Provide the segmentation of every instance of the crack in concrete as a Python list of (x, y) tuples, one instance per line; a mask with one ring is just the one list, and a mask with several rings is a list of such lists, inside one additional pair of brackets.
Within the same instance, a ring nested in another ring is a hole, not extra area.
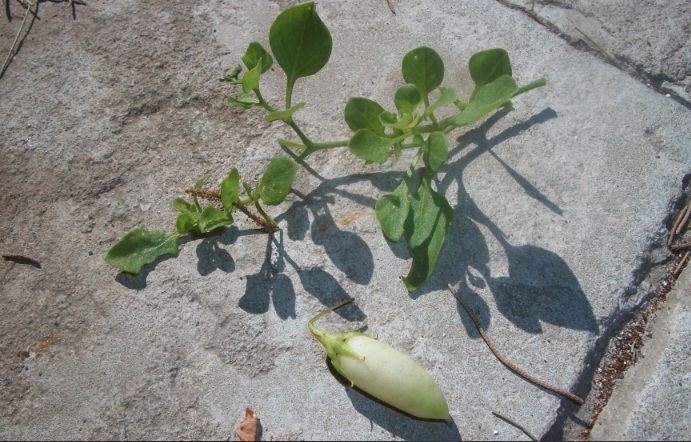
[[(535, 4), (556, 6), (565, 9), (575, 9), (570, 6), (555, 2), (532, 2), (531, 8), (512, 3), (510, 0), (495, 0), (507, 8), (522, 12), (576, 49), (587, 52), (605, 62), (628, 74), (633, 78), (659, 93), (673, 99), (686, 108), (691, 110), (691, 101), (680, 95), (676, 91), (664, 88), (663, 84), (667, 82), (680, 86), (675, 78), (671, 78), (663, 73), (659, 75), (648, 74), (640, 71), (628, 57), (621, 59), (616, 58), (600, 47), (580, 30), (576, 29), (583, 34), (584, 38), (577, 38), (563, 31), (555, 24), (537, 14), (534, 9)], [(586, 13), (576, 9), (586, 17)]]

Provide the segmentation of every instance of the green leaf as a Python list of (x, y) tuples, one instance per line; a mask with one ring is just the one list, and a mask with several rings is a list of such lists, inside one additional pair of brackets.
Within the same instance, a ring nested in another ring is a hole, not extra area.
[(408, 185), (404, 179), (399, 185), (391, 194), (385, 195), (378, 199), (375, 205), (375, 214), (385, 236), (390, 241), (395, 242), (399, 241), (404, 232), (404, 224), (407, 218), (410, 206), (408, 195)]
[(344, 111), (344, 117), (347, 124), (352, 131), (355, 132), (361, 129), (366, 129), (377, 135), (384, 136), (384, 128), (379, 117), (385, 111), (383, 107), (374, 101), (363, 97), (351, 97), (346, 104)]
[(220, 227), (232, 224), (233, 222), (233, 218), (230, 212), (217, 209), (211, 206), (207, 206), (203, 208), (200, 216), (198, 225), (201, 233), (206, 233)]
[(391, 126), (397, 123), (398, 119), (396, 114), (392, 112), (387, 111), (383, 111), (379, 116), (379, 119), (380, 123), (384, 126)]
[(399, 120), (389, 126), (393, 128), (398, 129), (404, 131), (413, 127), (416, 126), (422, 116), (412, 113), (407, 113), (402, 116)]
[(266, 122), (271, 122), (277, 120), (283, 120), (292, 117), (293, 114), (305, 106), (305, 102), (301, 102), (286, 110), (271, 112), (265, 117)]
[(412, 84), (408, 84), (400, 87), (396, 92), (394, 98), (394, 104), (399, 113), (399, 114), (412, 113), (419, 107), (423, 100), (416, 86)]
[(508, 76), (502, 76), (491, 83), (481, 87), (465, 109), (459, 114), (451, 120), (451, 123), (457, 126), (462, 126), (471, 124), (479, 120), (493, 110), (501, 106), (509, 100), (516, 92), (518, 88), (512, 77)]
[(135, 275), (139, 273), (144, 265), (152, 263), (158, 258), (168, 254), (173, 255), (177, 254), (177, 240), (180, 235), (176, 232), (148, 231), (141, 229), (135, 229), (128, 233), (109, 250), (104, 259), (108, 264), (121, 270)]
[(259, 100), (245, 92), (242, 87), (238, 87), (237, 92), (237, 99), (230, 96), (226, 98), (226, 104), (230, 107), (236, 106), (241, 107), (245, 109), (249, 109), (255, 105), (259, 104)]
[(233, 203), (239, 201), (239, 174), (237, 168), (232, 168), (226, 178), (222, 180), (220, 188), (221, 192), (221, 199), (224, 209), (231, 213), (234, 209)]
[(372, 131), (365, 129), (360, 129), (351, 137), (348, 143), (348, 149), (355, 155), (367, 161), (382, 163), (388, 159), (388, 148), (392, 143), (390, 139), (377, 136)]
[(182, 198), (175, 198), (172, 203), (172, 208), (177, 211), (183, 213), (189, 213), (193, 214), (197, 212), (195, 206)]
[(207, 174), (201, 178), (195, 183), (194, 188), (200, 188), (211, 178), (211, 174)]
[(273, 59), (269, 53), (265, 50), (261, 44), (255, 41), (249, 44), (245, 54), (242, 58), (243, 62), (250, 71), (258, 65), (260, 65), (262, 74), (268, 71), (271, 67), (273, 63)]
[(440, 87), (440, 95), (438, 99), (432, 104), (426, 108), (423, 114), (423, 117), (426, 117), (432, 114), (438, 108), (448, 104), (454, 103), (457, 99), (457, 95), (454, 89), (450, 88)]
[(261, 67), (262, 66), (258, 65), (248, 71), (242, 78), (242, 90), (247, 94), (253, 90), (258, 88), (259, 84), (259, 80), (261, 75)]
[(275, 157), (269, 164), (255, 192), (255, 199), (258, 195), (266, 205), (278, 205), (285, 199), (291, 188), (297, 169), (297, 164), (288, 157)]
[(430, 134), (426, 142), (425, 149), (423, 156), (424, 163), (429, 170), (428, 173), (430, 174), (437, 172), (446, 161), (448, 157), (448, 145), (445, 136), (442, 132), (437, 131)]
[(402, 66), (402, 73), (405, 81), (415, 85), (424, 98), (433, 90), (439, 86), (443, 80), (444, 74), (444, 65), (440, 56), (432, 49), (428, 47), (419, 47), (409, 52), (404, 56)]
[(176, 229), (178, 233), (183, 234), (188, 232), (197, 228), (198, 221), (198, 216), (195, 211), (195, 214), (189, 213), (183, 213), (178, 216), (176, 220)]
[(506, 50), (500, 48), (496, 48), (479, 52), (470, 57), (469, 64), (470, 75), (475, 84), (475, 88), (471, 97), (475, 95), (480, 88), (485, 85), (493, 82), (504, 75), (512, 76), (512, 71), (509, 56)]
[(410, 209), (404, 230), (404, 235), (408, 243), (408, 248), (413, 260), (410, 271), (403, 281), (407, 288), (411, 292), (419, 288), (431, 275), (434, 269), (438, 255), (440, 251), (453, 218), (453, 211), (444, 196), (434, 191), (428, 179), (424, 179), (416, 193), (411, 196)]
[(318, 72), (329, 60), (332, 48), (332, 39), (329, 31), (316, 12), (316, 8), (313, 1), (288, 8), (278, 15), (270, 29), (269, 36), (270, 46), (276, 60), (286, 74), (287, 78), (288, 89), (292, 90), (292, 86), (298, 78), (309, 76)]
[(218, 80), (222, 82), (233, 83), (231, 84), (237, 83), (237, 79), (242, 70), (241, 66), (237, 65), (236, 67), (231, 68), (226, 71), (223, 77)]

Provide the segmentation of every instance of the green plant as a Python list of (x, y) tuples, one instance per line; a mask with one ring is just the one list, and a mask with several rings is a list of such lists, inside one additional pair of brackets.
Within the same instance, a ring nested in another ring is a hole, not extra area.
[[(404, 238), (412, 259), (411, 271), (402, 279), (408, 290), (415, 291), (430, 277), (452, 221), (453, 211), (445, 196), (434, 190), (433, 179), (447, 161), (449, 153), (446, 135), (455, 129), (473, 124), (498, 108), (510, 105), (513, 97), (547, 83), (543, 78), (520, 88), (513, 79), (508, 53), (503, 49), (490, 49), (476, 53), (470, 58), (469, 68), (474, 87), (468, 102), (461, 101), (453, 87), (443, 87), (444, 65), (440, 56), (430, 47), (419, 47), (407, 53), (402, 60), (402, 74), (405, 84), (397, 89), (394, 96), (395, 111), (388, 111), (374, 101), (361, 97), (349, 98), (344, 110), (345, 121), (354, 134), (347, 140), (313, 142), (301, 129), (293, 117), (306, 103), (293, 104), (292, 94), (295, 83), (301, 78), (317, 74), (329, 60), (332, 47), (331, 34), (317, 14), (314, 3), (306, 3), (288, 8), (278, 15), (270, 29), (269, 38), (272, 55), (258, 42), (250, 43), (242, 59), (247, 71), (242, 75), (239, 66), (228, 71), (220, 80), (235, 87), (235, 94), (225, 99), (228, 105), (243, 108), (261, 107), (267, 111), (266, 122), (280, 121), (292, 128), (299, 140), (278, 139), (279, 144), (300, 152), (295, 161), (285, 155), (274, 158), (269, 164), (258, 186), (253, 190), (246, 182), (241, 184), (246, 196), (241, 197), (239, 172), (234, 167), (216, 192), (203, 187), (208, 177), (201, 180), (190, 191), (192, 203), (180, 198), (173, 200), (173, 208), (179, 212), (175, 232), (136, 230), (129, 233), (110, 249), (104, 260), (123, 271), (136, 274), (145, 265), (166, 254), (176, 254), (176, 242), (182, 234), (204, 234), (233, 223), (233, 213), (239, 209), (270, 233), (278, 228), (262, 206), (279, 205), (289, 192), (299, 164), (310, 155), (325, 149), (344, 148), (365, 161), (381, 163), (410, 149), (416, 151), (412, 162), (394, 191), (379, 198), (375, 205), (375, 215), (387, 240), (397, 242)], [(278, 109), (265, 100), (260, 89), (261, 77), (272, 68), (274, 58), (286, 75), (285, 104)], [(221, 201), (222, 209), (213, 205), (201, 206), (197, 198)], [(437, 114), (443, 107), (447, 116), (441, 119)], [(250, 204), (258, 213), (249, 210)]]
[(376, 398), (415, 417), (426, 419), (449, 420), (448, 405), (442, 392), (438, 385), (426, 371), (407, 356), (394, 348), (359, 332), (329, 333), (315, 327), (314, 323), (323, 316), (352, 301), (348, 300), (325, 310), (310, 320), (308, 324), (309, 330), (324, 346), (335, 370), (347, 379), (350, 383)]

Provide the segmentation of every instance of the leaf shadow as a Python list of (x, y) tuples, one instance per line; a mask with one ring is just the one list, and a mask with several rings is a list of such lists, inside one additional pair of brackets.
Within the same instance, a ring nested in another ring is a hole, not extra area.
[[(283, 273), (287, 262), (295, 270), (299, 277), (302, 287), (326, 307), (330, 307), (342, 301), (350, 298), (339, 282), (331, 275), (320, 267), (313, 267), (309, 269), (303, 269), (288, 255), (283, 246), (283, 237), (282, 232), (278, 232), (278, 239), (272, 235), (268, 236), (264, 262), (259, 272), (246, 277), (246, 289), (239, 301), (239, 306), (248, 313), (262, 314), (267, 312), (271, 301), (278, 316), (282, 319), (292, 318), (296, 317), (295, 307), (296, 295), (292, 280)], [(350, 322), (362, 321), (367, 317), (358, 306), (351, 303), (334, 312)]]
[[(416, 298), (432, 291), (445, 290), (448, 283), (458, 287), (459, 294), (476, 312), (481, 324), (486, 330), (490, 325), (489, 307), (478, 293), (480, 289), (488, 289), (493, 296), (499, 312), (519, 328), (530, 333), (542, 333), (541, 321), (567, 328), (597, 333), (599, 329), (593, 310), (576, 277), (564, 260), (554, 252), (529, 244), (516, 246), (510, 243), (506, 236), (494, 222), (480, 210), (467, 191), (462, 180), (463, 171), (471, 162), (484, 153), (492, 155), (529, 196), (557, 215), (562, 215), (562, 210), (548, 197), (502, 160), (492, 149), (504, 141), (537, 124), (541, 124), (558, 116), (549, 108), (524, 121), (511, 127), (490, 139), (485, 138), (489, 128), (509, 110), (498, 112), (479, 127), (466, 133), (450, 153), (450, 159), (465, 150), (465, 155), (445, 166), (446, 175), (438, 184), (438, 192), (445, 194), (454, 180), (458, 187), (457, 205), (454, 209), (454, 221), (438, 259), (438, 268), (427, 282), (410, 296)], [(489, 231), (491, 238), (503, 247), (508, 265), (508, 276), (494, 276), (490, 268), (490, 251), (483, 231)], [(459, 304), (457, 308), (467, 333), (474, 338), (480, 337), (476, 329)]]
[(206, 276), (212, 273), (216, 270), (220, 270), (226, 273), (234, 272), (235, 268), (235, 262), (229, 252), (220, 245), (231, 245), (235, 243), (239, 235), (237, 227), (233, 226), (223, 229), (220, 235), (213, 236), (204, 238), (197, 246), (196, 253), (198, 258), (197, 269), (198, 273), (202, 276)]
[(262, 314), (267, 312), (272, 301), (277, 316), (284, 320), (288, 318), (296, 318), (295, 304), (296, 300), (296, 294), (292, 282), (288, 276), (282, 273), (285, 266), (281, 253), (274, 259), (273, 249), (274, 237), (269, 234), (265, 254), (265, 258), (261, 268), (257, 274), (246, 276), (246, 289), (238, 304), (241, 309), (253, 314)]

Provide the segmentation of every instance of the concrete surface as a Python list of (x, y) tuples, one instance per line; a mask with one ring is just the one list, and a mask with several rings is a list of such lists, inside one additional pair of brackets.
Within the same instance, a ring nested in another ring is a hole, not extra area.
[(691, 105), (691, 4), (684, 0), (631, 1), (623, 0), (599, 1), (595, 0), (500, 0), (506, 4), (515, 5), (532, 15), (576, 46), (588, 48), (601, 55), (604, 59), (629, 72), (646, 83), (674, 97), (687, 106)]
[(686, 440), (691, 432), (691, 296), (691, 273), (687, 269), (681, 276), (655, 320), (653, 335), (646, 343), (641, 352), (642, 357), (626, 374), (617, 386), (612, 396), (592, 429), (590, 436), (591, 440)]
[[(604, 346), (624, 319), (655, 291), (658, 266), (668, 262), (665, 223), (684, 176), (691, 173), (691, 119), (689, 109), (587, 52), (580, 51), (522, 12), (499, 2), (394, 2), (395, 16), (384, 1), (318, 1), (318, 11), (334, 37), (333, 55), (325, 70), (297, 85), (293, 98), (308, 104), (296, 117), (313, 139), (326, 140), (349, 136), (341, 115), (348, 96), (367, 96), (392, 108), (392, 94), (401, 83), (400, 60), (407, 51), (421, 45), (433, 46), (444, 58), (447, 74), (444, 82), (469, 95), (467, 61), (475, 51), (498, 46), (509, 50), (519, 84), (545, 76), (548, 86), (515, 99), (515, 109), (500, 112), (459, 139), (450, 137), (451, 157), (437, 185), (454, 207), (455, 220), (433, 277), (410, 297), (398, 278), (408, 271), (404, 246), (384, 241), (373, 214), (374, 201), (396, 183), (410, 158), (371, 166), (340, 150), (315, 155), (300, 172), (288, 201), (272, 211), (284, 229), (273, 243), (243, 220), (219, 237), (185, 242), (176, 258), (162, 260), (137, 277), (118, 274), (101, 259), (111, 245), (131, 228), (173, 229), (174, 214), (169, 202), (207, 172), (216, 183), (235, 165), (245, 181), (257, 181), (269, 159), (282, 152), (273, 139), (290, 134), (282, 126), (265, 124), (262, 113), (228, 110), (223, 103), (226, 91), (216, 78), (237, 62), (251, 39), (265, 43), (272, 19), (293, 1), (139, 2), (116, 0), (77, 6), (74, 20), (65, 3), (41, 3), (40, 16), (0, 84), (0, 101), (6, 114), (0, 125), (0, 150), (2, 253), (23, 253), (41, 261), (42, 269), (2, 262), (2, 317), (0, 321), (0, 439), (233, 438), (247, 406), (261, 418), (264, 439), (527, 439), (521, 431), (490, 414), (497, 410), (538, 436), (555, 435), (574, 405), (511, 374), (496, 360), (444, 286), (451, 282), (474, 308), (497, 346), (510, 360), (546, 381), (584, 396)], [(454, 424), (414, 421), (343, 386), (328, 372), (322, 347), (308, 334), (306, 323), (315, 313), (349, 294), (358, 300), (355, 307), (320, 321), (324, 329), (345, 330), (367, 326), (367, 333), (408, 353), (429, 370), (447, 396)], [(0, 52), (9, 49), (24, 11), (11, 1), (13, 21), (0, 27)], [(282, 79), (276, 72), (262, 83), (267, 100), (279, 101)]]

